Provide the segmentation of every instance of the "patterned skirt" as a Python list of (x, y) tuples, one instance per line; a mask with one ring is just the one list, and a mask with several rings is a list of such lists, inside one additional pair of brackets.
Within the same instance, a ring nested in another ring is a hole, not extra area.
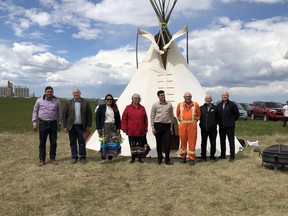
[(132, 158), (145, 158), (146, 156), (150, 151), (151, 150), (149, 144), (148, 146), (146, 136), (129, 136), (129, 141)]
[(117, 129), (115, 125), (116, 124), (106, 123), (105, 122), (104, 127), (102, 130), (102, 136), (100, 139), (100, 149), (99, 153), (101, 154), (102, 159), (104, 159), (107, 157), (111, 158), (112, 157), (117, 157), (117, 155), (121, 153), (121, 147), (122, 139), (120, 133), (118, 136), (117, 133)]

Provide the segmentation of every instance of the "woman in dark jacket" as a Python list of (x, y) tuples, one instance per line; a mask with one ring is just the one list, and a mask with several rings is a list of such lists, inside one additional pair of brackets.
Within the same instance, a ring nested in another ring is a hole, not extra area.
[(117, 157), (117, 155), (121, 153), (121, 145), (120, 145), (122, 141), (120, 133), (121, 122), (120, 118), (120, 114), (117, 106), (112, 95), (108, 93), (105, 97), (105, 104), (99, 106), (97, 110), (95, 118), (96, 122), (96, 127), (98, 134), (100, 138), (100, 145), (101, 143), (100, 151), (103, 164), (106, 162), (105, 159), (108, 158), (110, 163), (113, 157)]

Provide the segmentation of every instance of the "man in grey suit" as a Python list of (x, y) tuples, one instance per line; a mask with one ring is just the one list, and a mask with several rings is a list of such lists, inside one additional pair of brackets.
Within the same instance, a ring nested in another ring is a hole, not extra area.
[[(84, 133), (90, 133), (90, 128), (92, 124), (92, 113), (90, 105), (88, 101), (81, 97), (81, 92), (78, 88), (72, 90), (73, 99), (69, 100), (65, 105), (63, 110), (63, 114), (62, 116), (63, 120), (64, 132), (69, 134), (70, 145), (72, 158), (72, 163), (76, 163), (79, 156), (81, 161), (84, 165), (86, 162), (86, 144), (85, 140), (83, 136)], [(78, 157), (77, 139), (79, 146), (79, 155)]]

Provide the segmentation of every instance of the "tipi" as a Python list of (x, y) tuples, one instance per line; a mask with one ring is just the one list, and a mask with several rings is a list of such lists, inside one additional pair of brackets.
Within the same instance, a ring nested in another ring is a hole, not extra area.
[[(154, 0), (150, 0), (152, 6), (155, 11), (160, 23), (160, 31), (155, 37), (151, 34), (142, 30), (138, 30), (138, 34), (142, 35), (151, 41), (152, 43), (148, 51), (144, 57), (135, 74), (119, 98), (117, 104), (121, 114), (127, 105), (131, 103), (131, 98), (134, 93), (140, 94), (142, 99), (141, 103), (146, 109), (146, 111), (149, 119), (152, 104), (158, 100), (157, 93), (158, 90), (164, 90), (166, 94), (166, 100), (172, 103), (175, 110), (178, 103), (182, 101), (184, 93), (188, 91), (192, 93), (192, 100), (197, 101), (200, 105), (204, 103), (205, 93), (198, 81), (191, 72), (188, 65), (179, 50), (174, 40), (188, 31), (187, 26), (172, 36), (167, 29), (167, 24), (173, 9), (177, 1), (175, 0), (170, 4), (170, 0), (167, 6), (165, 0), (158, 1)], [(174, 124), (174, 133), (172, 137), (172, 156), (179, 156), (179, 151), (178, 122), (175, 117)], [(148, 143), (151, 148), (150, 156), (154, 157), (157, 155), (156, 150), (156, 141), (150, 125), (149, 125), (147, 137)], [(100, 146), (97, 132), (95, 132), (89, 140), (86, 146), (88, 149), (99, 150)], [(122, 136), (124, 140), (122, 144), (122, 155), (129, 156), (130, 152), (128, 138), (123, 132)], [(198, 135), (196, 149), (196, 155), (200, 157), (201, 149), (201, 141), (200, 128), (198, 128)], [(237, 152), (241, 149), (241, 145), (235, 137), (235, 148)], [(220, 143), (217, 139), (217, 149), (216, 156), (220, 156)], [(208, 156), (210, 154), (209, 150), (210, 148), (208, 139), (207, 154)], [(229, 146), (227, 146), (227, 155), (230, 154)]]

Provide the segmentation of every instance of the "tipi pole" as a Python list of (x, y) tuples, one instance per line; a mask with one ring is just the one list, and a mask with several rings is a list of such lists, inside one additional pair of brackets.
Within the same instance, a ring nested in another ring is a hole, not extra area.
[(139, 27), (138, 29), (136, 39), (136, 66), (138, 70), (138, 40), (139, 36), (138, 31), (139, 33)]
[[(171, 9), (170, 10), (170, 11), (166, 17), (165, 19), (167, 20), (167, 23), (170, 18), (172, 12), (177, 2), (177, 0), (174, 0), (174, 2)], [(169, 3), (170, 3), (170, 2), (169, 1)]]
[(186, 33), (186, 56), (187, 64), (189, 64), (189, 57), (188, 54), (189, 56), (188, 51), (188, 30)]

